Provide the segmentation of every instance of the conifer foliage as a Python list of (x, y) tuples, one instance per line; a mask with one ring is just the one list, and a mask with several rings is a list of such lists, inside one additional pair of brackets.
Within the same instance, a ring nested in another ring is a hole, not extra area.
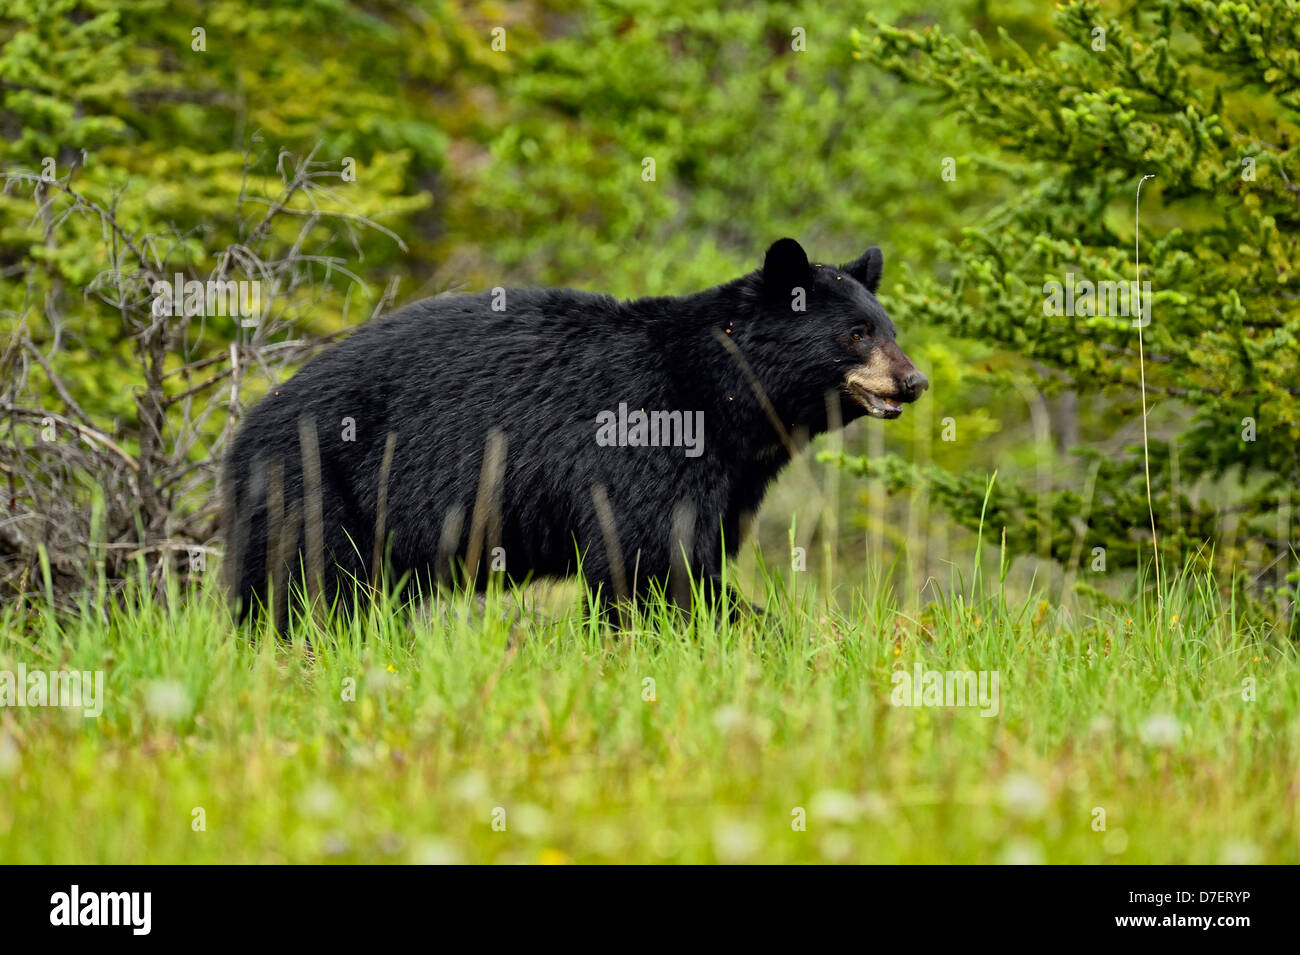
[[(1017, 352), (1043, 372), (1038, 385), (1046, 393), (1069, 388), (1104, 410), (1112, 435), (1098, 435), (1047, 496), (999, 477), (985, 507), (986, 476), (915, 467), (898, 459), (841, 458), (847, 468), (881, 477), (893, 489), (922, 484), (964, 524), (1006, 537), (1008, 548), (1085, 564), (1097, 546), (1118, 566), (1144, 562), (1151, 553), (1140, 423), (1144, 358), (1153, 508), (1163, 559), (1179, 562), (1215, 541), (1217, 560), (1285, 573), (1295, 566), (1290, 523), (1300, 477), (1298, 224), (1300, 220), (1300, 5), (1286, 0), (1245, 3), (1167, 0), (1127, 5), (1117, 17), (1093, 1), (1060, 5), (1052, 21), (1060, 42), (1031, 54), (1002, 32), (995, 43), (974, 33), (966, 42), (938, 29), (908, 30), (874, 22), (856, 38), (860, 55), (911, 83), (937, 90), (986, 147), (956, 164), (998, 170), (1014, 185), (1009, 198), (944, 250), (952, 275), (897, 288), (899, 320), (919, 320)], [(1141, 315), (1133, 298), (1137, 254), (1151, 305)], [(1147, 175), (1137, 226), (1141, 245), (1134, 249), (1138, 183)], [(1117, 433), (1129, 438), (1110, 452), (1105, 441)], [(940, 408), (935, 413), (961, 419), (964, 408)]]

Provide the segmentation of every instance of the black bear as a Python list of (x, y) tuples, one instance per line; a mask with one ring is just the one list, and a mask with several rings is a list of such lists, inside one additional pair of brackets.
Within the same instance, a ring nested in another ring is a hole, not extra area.
[(770, 246), (761, 269), (695, 295), (624, 300), (568, 289), (509, 289), (425, 300), (369, 325), (312, 359), (249, 412), (226, 462), (228, 566), (240, 617), (267, 608), (283, 630), (289, 589), (348, 607), (386, 572), (423, 591), (454, 579), (484, 587), (494, 569), (516, 580), (581, 573), (601, 599), (642, 598), (660, 587), (679, 604), (704, 591), (716, 595), (724, 555), (735, 556), (746, 520), (801, 440), (865, 415), (895, 419), (929, 384), (895, 342), (895, 327), (875, 297), (883, 264), (879, 248), (841, 266), (812, 264), (799, 243), (787, 237)]

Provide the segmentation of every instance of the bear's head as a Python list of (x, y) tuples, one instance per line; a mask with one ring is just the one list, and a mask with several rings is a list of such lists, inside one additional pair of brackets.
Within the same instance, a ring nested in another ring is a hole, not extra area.
[(811, 263), (798, 241), (783, 237), (768, 249), (759, 279), (770, 344), (786, 349), (787, 361), (797, 360), (804, 399), (813, 403), (836, 390), (840, 396), (844, 422), (865, 414), (880, 418), (897, 418), (904, 403), (914, 402), (930, 383), (896, 343), (896, 328), (874, 295), (881, 280), (883, 258), (880, 249), (872, 247), (855, 260), (839, 266)]

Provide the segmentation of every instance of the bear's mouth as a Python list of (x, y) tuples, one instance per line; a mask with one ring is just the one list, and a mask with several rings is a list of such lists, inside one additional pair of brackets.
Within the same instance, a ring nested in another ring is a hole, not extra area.
[(872, 416), (884, 419), (891, 419), (899, 417), (902, 411), (902, 402), (869, 390), (851, 381), (848, 386), (848, 391)]

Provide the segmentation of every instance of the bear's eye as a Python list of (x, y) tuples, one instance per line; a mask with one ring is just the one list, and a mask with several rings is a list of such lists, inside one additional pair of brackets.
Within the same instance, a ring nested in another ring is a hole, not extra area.
[(860, 341), (865, 333), (865, 329), (861, 327), (857, 327), (852, 330), (852, 341)]

